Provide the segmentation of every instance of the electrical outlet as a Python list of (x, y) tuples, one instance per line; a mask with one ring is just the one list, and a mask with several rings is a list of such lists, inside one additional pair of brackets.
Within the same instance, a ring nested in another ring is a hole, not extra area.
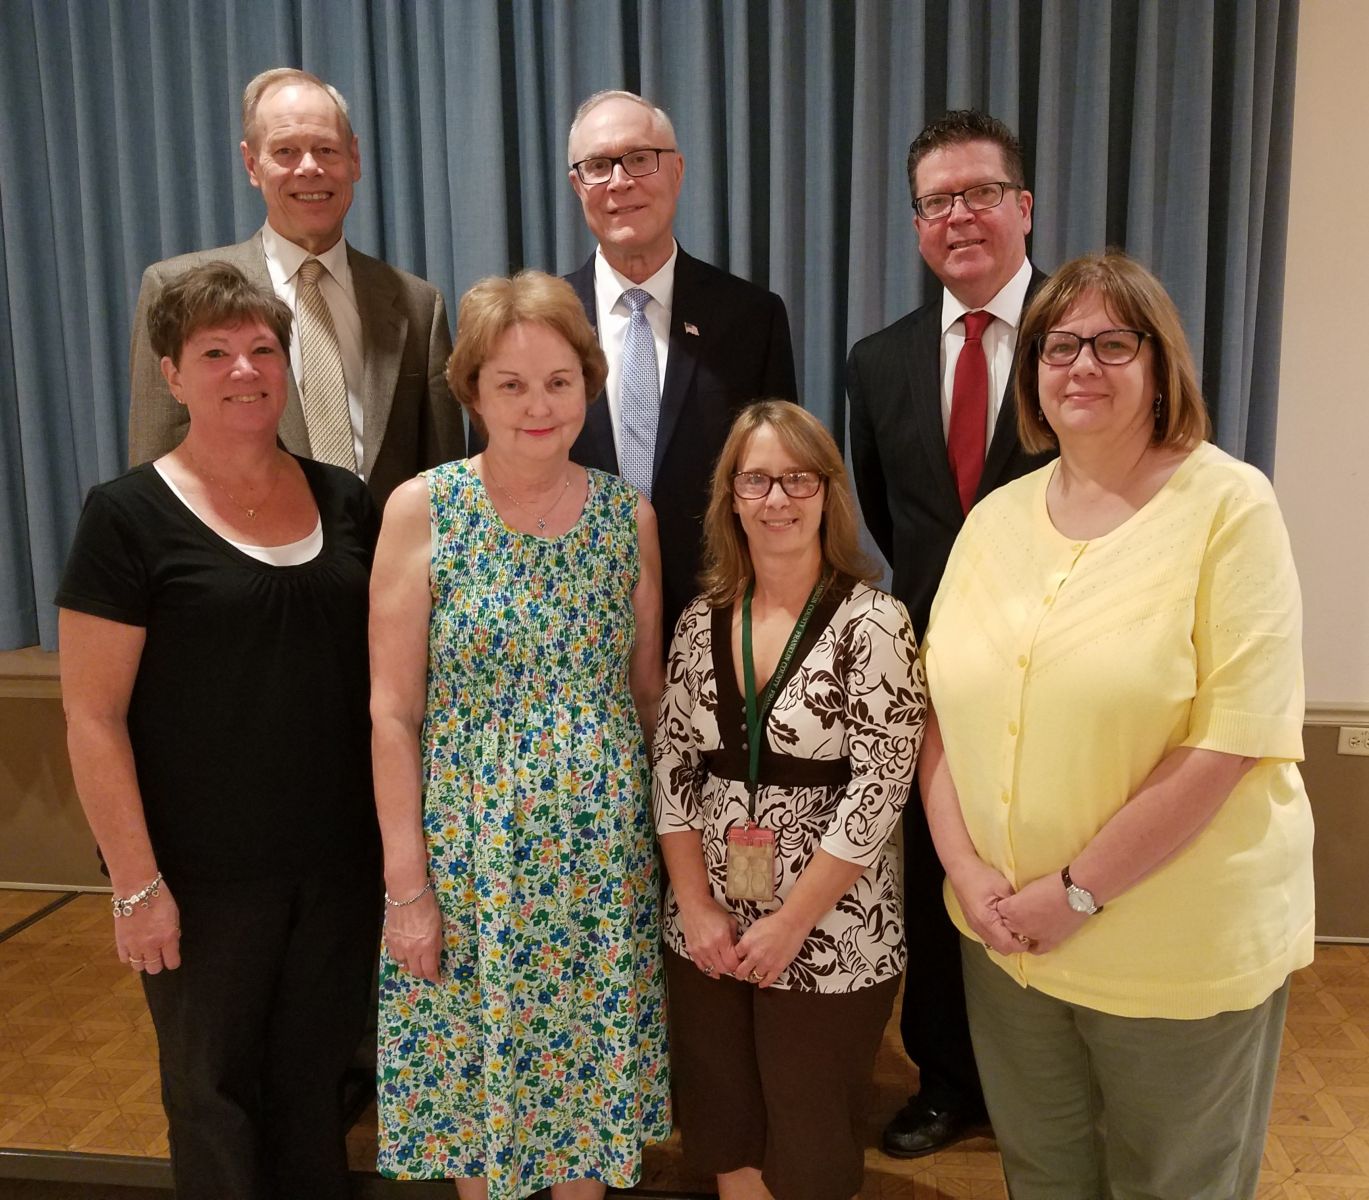
[(1338, 753), (1344, 755), (1352, 755), (1369, 756), (1369, 727), (1361, 726), (1341, 726), (1339, 730)]

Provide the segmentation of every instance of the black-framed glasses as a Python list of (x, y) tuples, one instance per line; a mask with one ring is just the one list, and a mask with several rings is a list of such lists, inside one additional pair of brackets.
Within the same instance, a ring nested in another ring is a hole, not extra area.
[(1085, 344), (1089, 345), (1094, 358), (1100, 364), (1112, 366), (1126, 365), (1136, 358), (1145, 339), (1152, 336), (1142, 331), (1122, 328), (1101, 331), (1087, 338), (1064, 330), (1049, 330), (1037, 339), (1038, 358), (1047, 365), (1064, 367), (1075, 363)]
[(1002, 181), (983, 183), (960, 191), (945, 193), (934, 193), (918, 197), (914, 201), (914, 207), (919, 217), (929, 221), (938, 221), (949, 216), (958, 197), (969, 211), (985, 211), (996, 207), (1000, 204), (1007, 189), (1022, 190), (1023, 185)]
[(774, 485), (778, 483), (785, 494), (794, 499), (806, 499), (816, 495), (821, 488), (824, 478), (822, 471), (792, 471), (777, 475), (754, 471), (735, 472), (732, 477), (732, 489), (737, 498), (753, 500), (764, 499), (769, 496)]
[(583, 184), (590, 185), (599, 185), (610, 181), (615, 167), (621, 165), (628, 177), (639, 178), (658, 172), (661, 154), (678, 152), (673, 148), (647, 148), (634, 149), (620, 156), (592, 156), (571, 164)]

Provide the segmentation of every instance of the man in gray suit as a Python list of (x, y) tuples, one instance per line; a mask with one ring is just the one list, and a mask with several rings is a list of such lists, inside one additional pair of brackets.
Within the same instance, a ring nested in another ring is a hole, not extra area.
[[(463, 423), (443, 377), (452, 343), (443, 298), (431, 284), (353, 249), (343, 241), (343, 225), (361, 169), (358, 146), (341, 93), (314, 75), (288, 67), (258, 74), (244, 89), (242, 158), (252, 185), (261, 191), (266, 208), (265, 226), (244, 242), (156, 262), (144, 272), (133, 326), (131, 352), (130, 460), (133, 465), (160, 456), (180, 443), (189, 417), (169, 394), (148, 338), (145, 316), (163, 287), (187, 268), (212, 259), (232, 263), (264, 288), (269, 287), (295, 312), (288, 397), (278, 433), (288, 451), (355, 469), (381, 505), (396, 485), (425, 468), (464, 455)], [(325, 333), (302, 336), (301, 319)]]

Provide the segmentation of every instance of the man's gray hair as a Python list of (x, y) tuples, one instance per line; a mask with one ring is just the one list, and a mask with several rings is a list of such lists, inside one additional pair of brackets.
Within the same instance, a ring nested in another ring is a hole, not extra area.
[(607, 101), (618, 99), (635, 103), (645, 108), (651, 113), (659, 131), (664, 134), (671, 146), (662, 148), (678, 148), (678, 143), (672, 121), (665, 110), (651, 103), (639, 95), (625, 90), (602, 90), (591, 95), (582, 102), (577, 109), (571, 124), (567, 142), (568, 165), (571, 165), (572, 157), (571, 147), (580, 124), (594, 108)]
[(313, 74), (297, 68), (279, 67), (261, 72), (250, 81), (244, 90), (242, 101), (242, 124), (244, 140), (255, 150), (259, 141), (256, 121), (259, 104), (267, 92), (279, 86), (294, 85), (311, 85), (324, 91), (333, 101), (337, 109), (344, 139), (349, 147), (353, 136), (346, 100), (335, 87)]

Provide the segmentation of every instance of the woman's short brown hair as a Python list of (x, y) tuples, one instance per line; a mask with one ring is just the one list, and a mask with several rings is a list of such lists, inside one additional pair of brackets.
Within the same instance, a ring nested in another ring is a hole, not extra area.
[(1116, 249), (1101, 254), (1082, 256), (1064, 265), (1035, 293), (1023, 317), (1016, 356), (1015, 385), (1019, 439), (1026, 450), (1037, 453), (1055, 448), (1056, 440), (1040, 409), (1038, 341), (1088, 293), (1097, 293), (1112, 318), (1149, 335), (1160, 402), (1155, 422), (1154, 443), (1160, 447), (1185, 448), (1211, 437), (1211, 427), (1193, 359), (1177, 309), (1158, 279), (1132, 257)]
[(700, 579), (705, 594), (715, 608), (730, 604), (740, 597), (754, 572), (746, 537), (733, 506), (732, 480), (752, 435), (763, 427), (771, 427), (802, 468), (816, 470), (824, 476), (821, 546), (824, 564), (845, 575), (870, 582), (879, 577), (880, 571), (861, 547), (856, 510), (843, 458), (827, 428), (815, 417), (792, 402), (766, 398), (753, 403), (737, 415), (714, 468), (710, 498), (704, 521), (704, 564)]
[(607, 376), (607, 362), (578, 296), (566, 281), (537, 270), (524, 270), (510, 278), (491, 276), (480, 280), (463, 295), (458, 309), (456, 345), (447, 363), (446, 376), (449, 388), (479, 428), (479, 417), (471, 406), (478, 394), (478, 375), (500, 337), (513, 326), (524, 323), (543, 324), (561, 335), (577, 354), (581, 364), (587, 402), (599, 395)]
[(250, 320), (257, 320), (272, 330), (285, 353), (289, 351), (292, 317), (290, 308), (271, 292), (249, 281), (240, 269), (228, 262), (212, 261), (187, 270), (162, 289), (148, 312), (147, 322), (150, 344), (158, 358), (168, 357), (178, 366), (185, 343), (194, 333), (202, 329), (237, 325)]

